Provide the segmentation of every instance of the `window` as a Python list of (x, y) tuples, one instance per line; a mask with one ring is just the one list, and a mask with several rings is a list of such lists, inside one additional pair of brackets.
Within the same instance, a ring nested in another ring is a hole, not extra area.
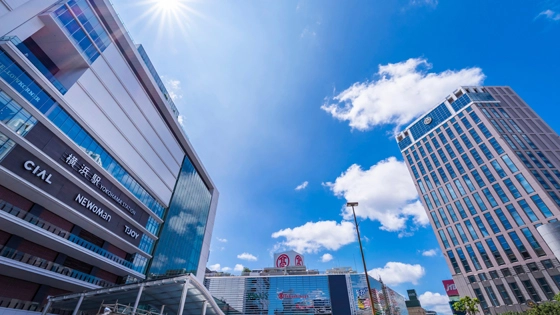
[(496, 237), (502, 248), (506, 254), (506, 255), (511, 263), (517, 262), (518, 260), (510, 246), (503, 235), (498, 235)]
[[(508, 211), (512, 217), (515, 221), (518, 227), (526, 225), (525, 224), (524, 220), (521, 217), (513, 205), (510, 204), (505, 207), (509, 210)], [(531, 209), (529, 209), (534, 217), (534, 214)]]
[(461, 262), (465, 271), (467, 273), (472, 271), (464, 253), (462, 249), (461, 248), (457, 248), (457, 252), (459, 259)]
[(481, 270), (482, 268), (476, 255), (474, 251), (473, 250), (471, 245), (467, 245), (465, 246), (468, 254), (476, 270)]
[(449, 223), (449, 221), (445, 213), (442, 208), (439, 208), (438, 211), (441, 217), (444, 224), (444, 225), (448, 225)]
[[(446, 173), (445, 172), (442, 168), (438, 168), (437, 170), (441, 178), (444, 183), (448, 182), (449, 180)], [(438, 185), (439, 187), (439, 184)]]
[(511, 140), (508, 136), (504, 134), (503, 136), (502, 134), (502, 138), (506, 140), (506, 141), (512, 149), (516, 150), (518, 149), (517, 147)]
[(442, 161), (442, 163), (444, 163), (448, 162), (448, 160), (444, 153), (442, 149), (438, 149), (437, 151)]
[(433, 171), (432, 173), (431, 171), (430, 175), (436, 186), (440, 186), (440, 183), (438, 178)]
[(485, 183), (478, 172), (479, 171), (473, 170), (471, 173), (473, 176), (479, 187), (482, 188), (487, 185)]
[(506, 118), (510, 118), (510, 117), (505, 111), (503, 108), (500, 108), (498, 109), (505, 119)]
[(518, 203), (525, 213), (531, 222), (535, 222), (538, 221), (538, 217), (535, 214), (531, 208), (524, 199), (521, 199)]
[(489, 141), (498, 155), (500, 155), (504, 153), (504, 151), (500, 145), (495, 138), (493, 138), (489, 140)]
[(464, 243), (468, 243), (469, 240), (468, 239), (460, 223), (459, 223), (455, 225), (456, 228), (459, 233), (460, 238), (461, 238)]
[(418, 180), (417, 183), (421, 190), (424, 195), (426, 192), (425, 188), (423, 184), (422, 180)]
[(429, 153), (432, 153), (433, 151), (433, 149), (430, 143), (428, 142), (426, 142), (425, 145)]
[(486, 309), (488, 308), (488, 304), (485, 299), (484, 295), (483, 295), (481, 290), (477, 288), (476, 288), (472, 290), (474, 291), (476, 296), (480, 302), (480, 307), (481, 305), (482, 309)]
[(477, 114), (473, 111), (469, 113), (469, 114), (471, 118), (475, 123), (476, 124), (480, 123), (481, 121)]
[(556, 203), (559, 207), (560, 205), (560, 199), (554, 192), (550, 191), (551, 192), (548, 192), (551, 197)]
[(468, 208), (470, 213), (473, 215), (477, 214), (477, 212), (474, 206), (469, 198), (470, 197), (464, 197), (463, 199)]
[(487, 118), (493, 118), (490, 113), (489, 113), (487, 109), (481, 107), (480, 110), (481, 108), (481, 110)]
[(445, 130), (450, 140), (451, 138), (451, 140), (455, 139), (455, 136), (453, 132), (450, 128), (446, 128)]
[(502, 119), (499, 120), (499, 121), (502, 126), (507, 130), (507, 132), (511, 133), (513, 132), (512, 130), (506, 122)]
[(456, 246), (460, 245), (452, 228), (453, 227), (448, 227), (446, 228), (451, 239), (453, 244)]
[(448, 142), (446, 138), (443, 133), (439, 133), (438, 136), (444, 145), (445, 144)]
[(465, 151), (464, 150), (461, 145), (459, 141), (456, 139), (454, 140), (452, 141), (454, 142), (452, 142), (457, 150), (458, 153), (461, 154)]
[[(448, 172), (452, 179), (456, 178), (457, 177), (455, 172), (449, 163), (446, 163), (445, 166)], [(444, 182), (446, 182), (445, 179)], [(457, 161), (456, 159), (455, 161)]]
[(448, 198), (447, 197), (443, 188), (441, 187), (439, 188), (438, 189), (440, 194), (444, 203), (444, 204), (449, 202)]
[(536, 280), (539, 285), (547, 298), (547, 299), (552, 300), (553, 300), (554, 296), (554, 293), (545, 278), (536, 278)]
[(486, 239), (486, 244), (487, 242), (488, 247), (494, 258), (498, 264), (498, 265), (502, 265), (506, 263), (505, 262), (501, 256), (501, 255), (492, 239)]
[(514, 128), (518, 133), (522, 133), (522, 131), (519, 127), (514, 121), (510, 119), (509, 121), (508, 119), (509, 122)]
[(410, 155), (406, 155), (406, 157), (410, 165), (414, 164), (414, 161), (413, 161), (411, 156)]
[(501, 209), (496, 209), (495, 212), (503, 226), (505, 230), (513, 229), (509, 221)]
[(556, 189), (560, 189), (560, 185), (550, 173), (549, 171), (545, 170), (542, 171), (545, 176), (549, 181)]
[(512, 231), (508, 233), (515, 246), (517, 247), (519, 253), (521, 254), (522, 258), (526, 260), (531, 258), (530, 254), (529, 253), (519, 237), (515, 231)]
[(536, 263), (532, 262), (531, 263), (527, 263), (527, 265), (528, 269), (532, 272), (535, 271), (539, 271), (539, 269)]
[(457, 134), (459, 134), (459, 135), (463, 133), (463, 131), (460, 125), (457, 122), (453, 124), (454, 129), (456, 130)]
[(411, 169), (416, 179), (418, 179), (420, 176), (418, 172), (416, 167), (414, 166), (415, 165), (411, 166)]
[(438, 232), (441, 240), (442, 240), (443, 244), (446, 249), (451, 247), (450, 246), (448, 240), (443, 230), (439, 230)]
[(473, 128), (472, 127), (472, 126), (466, 117), (462, 117), (461, 120), (461, 121), (466, 128), (467, 129)]
[[(440, 148), (440, 144), (439, 143), (435, 137), (432, 137), (432, 139), (431, 139), (434, 145), (434, 146), (436, 149)], [(433, 134), (431, 135), (433, 136)]]
[(420, 147), (418, 148), (422, 157), (426, 157), (426, 153), (422, 146), (418, 146)]
[[(428, 171), (433, 171), (433, 167), (430, 161), (428, 160), (430, 159), (424, 159), (424, 164), (425, 162), (427, 169), (428, 167)], [(424, 176), (424, 173), (423, 174)]]
[(464, 144), (466, 145), (467, 149), (469, 149), (473, 147), (473, 144), (472, 143), (468, 138), (466, 134), (463, 134), (460, 136)]
[(522, 282), (525, 288), (529, 294), (533, 301), (537, 302), (541, 301), (541, 297), (540, 296), (537, 292), (533, 286), (532, 282), (529, 280), (523, 280), (520, 282)]
[(493, 185), (493, 187), (495, 191), (498, 195), (500, 199), (503, 203), (505, 203), (509, 202), (509, 199), (505, 193), (505, 192), (498, 183), (497, 183)]
[(447, 205), (446, 207), (448, 211), (450, 216), (451, 216), (453, 222), (457, 222), (458, 220), (458, 219), (454, 210), (452, 206), (451, 205)]
[(553, 215), (549, 209), (540, 197), (539, 195), (535, 195), (531, 197), (531, 198), (535, 204), (539, 209), (543, 215), (547, 218), (551, 217)]
[(471, 236), (471, 237), (473, 240), (477, 240), (478, 238), (478, 236), (475, 230), (470, 221), (471, 220), (465, 220), (464, 223)]
[(493, 233), (500, 233), (500, 230), (497, 224), (491, 214), (491, 213), (488, 212), (484, 214), (484, 216)]
[(521, 148), (526, 150), (528, 148), (525, 145), (517, 135), (513, 134), (512, 136), (516, 142)]
[(478, 126), (480, 130), (481, 130), (483, 134), (487, 139), (491, 137), (492, 137), (492, 135), (485, 125), (483, 124), (485, 123), (480, 123)]
[(460, 181), (458, 180), (456, 180), (454, 181), (458, 189), (460, 194), (462, 195), (460, 196), (464, 196), (466, 193), (466, 192), (463, 187)]
[(501, 118), (500, 114), (493, 108), (490, 109), (491, 111), (497, 118)]
[(452, 199), (455, 200), (457, 199), (457, 196), (452, 186), (453, 185), (449, 183), (447, 184), (446, 185), (447, 189)]
[(425, 181), (427, 185), (429, 190), (432, 190), (433, 188), (433, 184), (432, 186), (431, 182), (427, 176), (425, 178), (424, 176), (424, 181)]
[[(513, 303), (507, 291), (504, 286), (505, 285), (500, 284), (496, 284), (496, 287), (499, 293), (503, 300), (505, 305), (512, 305)], [(496, 274), (497, 276), (497, 273)]]
[(435, 203), (436, 207), (440, 207), (441, 205), (441, 203), (436, 193), (434, 192), (436, 191), (432, 191), (431, 194), (432, 197)]
[(533, 175), (541, 185), (543, 188), (548, 190), (552, 188), (548, 185), (548, 184), (540, 174), (538, 171), (534, 170), (530, 172), (533, 174)]
[(478, 227), (480, 232), (482, 233), (483, 237), (488, 237), (489, 235), (489, 234), (481, 219), (478, 216), (473, 218), (475, 222)]
[(486, 211), (487, 209), (487, 208), (479, 194), (480, 193), (473, 193), (473, 196), (478, 205), (480, 210), (482, 211)]
[(444, 147), (449, 155), (450, 158), (453, 159), (457, 156), (456, 155), (449, 144), (446, 144)]
[(472, 130), (469, 130), (470, 135), (472, 136), (473, 140), (475, 140), (476, 143), (481, 143), (482, 141), (482, 140), (478, 134), (475, 129), (470, 129)]
[(490, 286), (486, 286), (484, 287), (486, 292), (489, 297), (492, 304), (492, 305), (496, 307), (500, 305), (492, 287)]
[(554, 168), (554, 166), (542, 152), (538, 151), (536, 153), (546, 165), (550, 168)]
[(486, 281), (488, 280), (485, 273), (483, 272), (482, 272), (478, 275), (481, 282), (482, 281)]
[(507, 175), (506, 173), (497, 160), (495, 160), (491, 162), (492, 165), (499, 177), (502, 178), (506, 177)]
[(435, 167), (439, 167), (441, 165), (439, 161), (434, 153), (430, 154), (430, 156), (432, 160), (434, 163)]
[(524, 134), (521, 135), (521, 136), (529, 145), (532, 149), (536, 150), (538, 149), (536, 145)]
[(543, 166), (538, 159), (534, 156), (532, 152), (528, 151), (524, 151), (538, 168), (543, 168)]
[(452, 250), (448, 250), (450, 251), (447, 251), (447, 255), (449, 258), (452, 264), (455, 274), (459, 274), (461, 273), (461, 269), (459, 267), (458, 263)]
[(461, 157), (469, 170), (471, 170), (475, 167), (474, 166), (471, 161), (469, 157), (468, 158), (467, 154), (462, 154)]
[(525, 303), (526, 299), (525, 300), (524, 296), (516, 282), (508, 282), (508, 284), (514, 295), (518, 303)]
[(513, 197), (516, 199), (521, 197), (521, 193), (519, 192), (514, 184), (510, 179), (506, 179), (505, 181), (504, 179), (504, 183), (509, 190)]
[[(477, 247), (478, 251), (482, 258), (484, 262), (486, 267), (489, 268), (493, 267), (493, 265), (484, 247), (481, 242), (476, 242), (475, 245)], [(490, 274), (491, 274), (492, 277), (492, 271)]]
[(466, 212), (465, 212), (463, 207), (461, 203), (459, 202), (461, 201), (456, 201), (455, 204), (456, 207), (459, 212), (459, 213), (461, 217), (461, 218), (465, 219), (467, 216)]
[(500, 270), (502, 273), (504, 277), (511, 276), (512, 274), (509, 268), (504, 268)]
[(502, 155), (502, 159), (506, 164), (512, 173), (514, 173), (518, 171), (518, 169), (513, 162), (509, 157), (508, 155), (504, 155), (503, 157)]
[[(458, 159), (454, 159), (453, 162), (455, 165), (460, 174), (464, 174), (465, 172), (464, 168), (463, 167), (459, 161)], [(455, 177), (453, 176), (452, 176), (453, 178)]]
[(436, 228), (441, 228), (441, 225), (439, 220), (435, 212), (431, 211), (433, 212), (430, 212), (430, 214), (434, 223), (436, 226)]
[(516, 178), (527, 193), (530, 194), (534, 192), (534, 190), (530, 184), (527, 181), (524, 176), (520, 173), (520, 174), (515, 175), (515, 179)]
[(480, 146), (479, 146), (488, 160), (490, 160), (494, 158), (492, 154), (486, 145), (487, 144), (480, 144)]
[(484, 162), (483, 160), (476, 150), (477, 149), (471, 149), (470, 152), (477, 163), (478, 165), (482, 165)]
[(546, 260), (542, 260), (541, 262), (545, 269), (553, 269), (554, 267), (554, 266), (551, 260), (549, 259), (544, 259)]
[(486, 165), (482, 165), (484, 166), (481, 166), (481, 169), (490, 183), (491, 183), (497, 180), (495, 178), (494, 176)]
[(432, 204), (430, 199), (429, 199), (428, 195), (423, 195), (423, 198), (426, 205), (428, 206), (429, 210), (433, 210), (433, 204)]

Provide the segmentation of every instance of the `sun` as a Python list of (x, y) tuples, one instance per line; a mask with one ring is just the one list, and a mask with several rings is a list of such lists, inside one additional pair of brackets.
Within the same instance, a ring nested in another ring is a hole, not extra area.
[(156, 6), (160, 9), (158, 10), (170, 12), (168, 11), (174, 11), (180, 9), (182, 5), (182, 0), (157, 0), (156, 2)]

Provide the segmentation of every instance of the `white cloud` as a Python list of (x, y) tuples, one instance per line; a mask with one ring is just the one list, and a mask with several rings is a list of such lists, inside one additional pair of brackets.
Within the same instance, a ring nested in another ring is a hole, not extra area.
[(234, 271), (239, 272), (243, 271), (244, 267), (242, 264), (236, 264), (234, 268)]
[(257, 257), (249, 253), (244, 252), (244, 253), (237, 255), (237, 258), (240, 259), (250, 261), (257, 261)]
[(438, 249), (429, 249), (431, 250), (426, 250), (422, 252), (422, 256), (431, 257), (436, 256), (438, 252)]
[(284, 246), (303, 253), (316, 253), (322, 249), (333, 250), (337, 250), (341, 247), (356, 241), (355, 229), (353, 223), (345, 221), (338, 223), (335, 221), (320, 221), (316, 222), (309, 222), (299, 227), (283, 229), (272, 234), (273, 238), (283, 237), (287, 239), (275, 248)]
[(297, 190), (297, 191), (305, 189), (308, 185), (308, 181), (304, 181), (304, 182), (296, 187), (295, 190)]
[(447, 295), (443, 295), (439, 293), (435, 293), (428, 291), (419, 296), (419, 299), (423, 308), (427, 310), (431, 310), (435, 311), (439, 314), (446, 315), (451, 315), (452, 313), (449, 303), (448, 304), (449, 299)]
[(208, 270), (209, 269), (213, 271), (220, 271), (221, 267), (222, 266), (218, 263), (213, 265), (208, 266)]
[(179, 215), (173, 216), (168, 220), (168, 222), (170, 229), (181, 235), (187, 232), (187, 228), (188, 226), (187, 222), (196, 222), (196, 218), (191, 214), (189, 214), (185, 212), (180, 212)]
[(181, 126), (184, 126), (184, 123), (185, 119), (183, 115), (179, 115), (178, 117), (178, 121)]
[(550, 20), (555, 21), (560, 21), (560, 13), (548, 9), (539, 13), (536, 18), (543, 17)]
[[(381, 222), (381, 230), (401, 232), (400, 236), (406, 236), (419, 226), (428, 226), (429, 220), (423, 207), (418, 199), (418, 195), (405, 163), (397, 160), (394, 156), (377, 163), (366, 170), (355, 164), (351, 166), (332, 183), (330, 182), (323, 184), (331, 189), (336, 196), (343, 197), (348, 201), (359, 202), (359, 206), (355, 207), (356, 215), (359, 217)], [(344, 218), (348, 220), (352, 218), (352, 208), (344, 208), (343, 213)], [(407, 227), (408, 219), (412, 219), (413, 226)]]
[(217, 237), (217, 240), (220, 242), (224, 243), (228, 242), (228, 240), (224, 238), (221, 238)]
[(185, 264), (187, 262), (186, 259), (181, 258), (177, 257), (175, 259), (174, 257), (174, 262), (177, 264)]
[(224, 272), (228, 272), (232, 270), (232, 268), (228, 267), (223, 267), (221, 270)]
[(478, 85), (482, 83), (485, 77), (480, 68), (468, 68), (457, 71), (447, 70), (439, 73), (427, 72), (432, 67), (425, 58), (411, 58), (406, 61), (393, 64), (380, 65), (375, 80), (356, 83), (331, 99), (327, 99), (321, 108), (339, 120), (348, 121), (351, 127), (360, 130), (366, 130), (379, 125), (394, 125), (398, 127), (407, 123), (435, 106), (461, 85)]
[(162, 79), (167, 90), (169, 94), (169, 96), (173, 101), (177, 101), (183, 97), (183, 93), (180, 81), (166, 76), (162, 76)]
[(333, 258), (332, 254), (326, 253), (321, 257), (321, 262), (328, 262), (332, 260)]
[(369, 275), (377, 279), (381, 277), (384, 282), (389, 285), (398, 285), (404, 283), (411, 283), (414, 285), (418, 285), (418, 280), (425, 275), (425, 268), (418, 264), (412, 265), (399, 262), (388, 262), (384, 267), (380, 268), (375, 268), (367, 272)]

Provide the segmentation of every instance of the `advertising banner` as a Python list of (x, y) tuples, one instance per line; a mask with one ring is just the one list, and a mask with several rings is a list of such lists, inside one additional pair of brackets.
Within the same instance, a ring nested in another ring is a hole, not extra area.
[(450, 280), (444, 280), (442, 281), (446, 292), (449, 297), (455, 296), (459, 296), (459, 293), (453, 280), (452, 279)]

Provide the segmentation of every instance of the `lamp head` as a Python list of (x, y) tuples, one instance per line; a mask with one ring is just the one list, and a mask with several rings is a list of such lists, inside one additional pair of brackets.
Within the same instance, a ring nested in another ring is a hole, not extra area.
[(358, 206), (358, 202), (347, 202), (346, 206), (349, 207), (353, 207)]

